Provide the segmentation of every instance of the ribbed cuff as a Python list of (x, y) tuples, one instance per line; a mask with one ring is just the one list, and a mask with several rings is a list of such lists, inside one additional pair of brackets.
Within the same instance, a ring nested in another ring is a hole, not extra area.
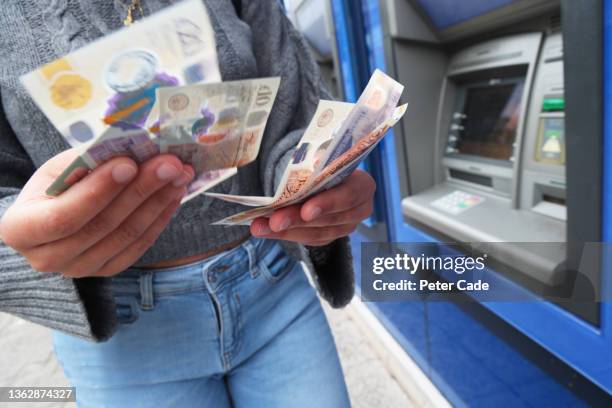
[(0, 241), (0, 311), (12, 314), (41, 325), (90, 340), (101, 341), (108, 339), (116, 329), (116, 320), (114, 299), (106, 281), (91, 278), (74, 280), (55, 273), (40, 273), (32, 269), (24, 257)]

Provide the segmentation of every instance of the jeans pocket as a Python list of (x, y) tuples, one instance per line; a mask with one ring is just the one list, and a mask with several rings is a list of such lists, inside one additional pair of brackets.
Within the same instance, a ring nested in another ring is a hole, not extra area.
[(132, 296), (118, 296), (115, 298), (116, 306), (116, 312), (117, 320), (119, 324), (130, 324), (136, 321), (139, 316), (140, 310), (137, 299)]
[(273, 257), (269, 262), (261, 260), (258, 265), (262, 275), (263, 275), (269, 283), (276, 283), (283, 279), (296, 265), (296, 261), (281, 249)]

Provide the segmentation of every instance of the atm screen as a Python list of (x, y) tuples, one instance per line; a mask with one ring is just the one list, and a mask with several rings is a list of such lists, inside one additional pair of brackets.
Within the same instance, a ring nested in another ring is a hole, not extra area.
[(501, 160), (509, 160), (513, 153), (513, 144), (515, 140), (519, 118), (523, 88), (523, 80), (505, 81), (495, 85), (467, 86), (465, 90), (465, 100), (459, 126), (455, 126), (457, 140), (455, 153), (471, 155)]

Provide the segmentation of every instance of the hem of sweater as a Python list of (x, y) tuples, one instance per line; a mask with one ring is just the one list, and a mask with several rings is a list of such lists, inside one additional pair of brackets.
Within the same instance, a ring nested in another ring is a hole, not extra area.
[(86, 280), (66, 278), (56, 273), (41, 273), (33, 270), (22, 255), (4, 244), (0, 244), (0, 261), (3, 273), (0, 277), (0, 286), (2, 294), (0, 298), (0, 310), (52, 329), (58, 330), (93, 341), (105, 341), (116, 331), (116, 319), (114, 301), (110, 290), (106, 290), (100, 281), (93, 284)]
[[(150, 250), (151, 252), (147, 253), (131, 266), (139, 269), (157, 262), (186, 257), (193, 256), (207, 252), (213, 249), (220, 248), (239, 241), (250, 236), (250, 228), (242, 226), (216, 226), (214, 231), (209, 231), (214, 237), (214, 239), (206, 238), (206, 243), (215, 242), (212, 247), (204, 247), (196, 242), (184, 247), (176, 249), (176, 240), (172, 240), (158, 241)], [(184, 224), (182, 234), (192, 237), (196, 241), (202, 234), (199, 223)], [(156, 255), (162, 253), (173, 255), (161, 257)]]

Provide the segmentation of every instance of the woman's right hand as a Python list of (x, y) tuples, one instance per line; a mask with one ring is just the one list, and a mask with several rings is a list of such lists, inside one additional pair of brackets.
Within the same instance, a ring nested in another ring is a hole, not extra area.
[(186, 191), (186, 185), (194, 178), (194, 171), (190, 166), (184, 165), (175, 156), (165, 155), (157, 156), (138, 166), (134, 161), (124, 157), (115, 158), (98, 167), (58, 197), (49, 197), (44, 191), (78, 154), (73, 150), (69, 150), (52, 158), (37, 170), (24, 187), (15, 202), (5, 213), (0, 222), (0, 237), (7, 244), (22, 254), (35, 270), (42, 272), (58, 272), (68, 277), (110, 276), (125, 270), (141, 257), (144, 252), (152, 246), (172, 217)]

